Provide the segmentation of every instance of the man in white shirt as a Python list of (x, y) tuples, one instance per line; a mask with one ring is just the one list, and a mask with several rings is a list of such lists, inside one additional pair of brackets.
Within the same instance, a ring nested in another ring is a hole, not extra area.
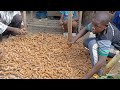
[(26, 34), (27, 32), (24, 27), (23, 21), (22, 18), (20, 11), (0, 11), (0, 32), (1, 36), (9, 35), (8, 36), (11, 34), (12, 35), (17, 35)]

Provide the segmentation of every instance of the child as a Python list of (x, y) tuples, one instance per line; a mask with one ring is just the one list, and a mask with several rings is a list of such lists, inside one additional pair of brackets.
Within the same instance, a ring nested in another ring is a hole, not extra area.
[(84, 46), (89, 49), (90, 57), (92, 64), (93, 67), (91, 71), (84, 76), (83, 79), (87, 79), (92, 77), (94, 74), (98, 72), (99, 76), (100, 75), (102, 74), (101, 69), (101, 67), (105, 65), (106, 63), (106, 61), (107, 57), (111, 57), (110, 58), (115, 56), (115, 54), (119, 54), (120, 48), (120, 31), (111, 23), (110, 22), (111, 19), (109, 13), (105, 11), (101, 11), (97, 12), (92, 20), (93, 21), (81, 30), (80, 31), (77, 35), (78, 36), (74, 37), (72, 41), (68, 43), (70, 47), (71, 45), (71, 44), (75, 43), (77, 40), (83, 36), (88, 32), (93, 32), (96, 36), (97, 37), (89, 38), (85, 39), (83, 43)]
[[(60, 11), (61, 15), (60, 22), (61, 27), (62, 25), (63, 30), (63, 34), (65, 37), (68, 33), (68, 11)], [(78, 11), (72, 11), (72, 35), (75, 36), (76, 36), (77, 31), (78, 23), (77, 23), (79, 19), (78, 18)]]

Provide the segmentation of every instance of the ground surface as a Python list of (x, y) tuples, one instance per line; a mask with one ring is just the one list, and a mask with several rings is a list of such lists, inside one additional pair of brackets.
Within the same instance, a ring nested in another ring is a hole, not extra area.
[(62, 36), (64, 35), (58, 34), (51, 34), (40, 33), (36, 34), (30, 34), (23, 36), (10, 37), (6, 40), (2, 42), (1, 42), (0, 46), (2, 51), (4, 55), (2, 59), (0, 61), (0, 78), (6, 78), (4, 79), (10, 78), (15, 79), (19, 78), (20, 79), (63, 79), (75, 79), (82, 78), (91, 68), (90, 59), (89, 61), (89, 56), (85, 51), (82, 45), (81, 41), (79, 41), (71, 47), (68, 47), (67, 43), (67, 39)]

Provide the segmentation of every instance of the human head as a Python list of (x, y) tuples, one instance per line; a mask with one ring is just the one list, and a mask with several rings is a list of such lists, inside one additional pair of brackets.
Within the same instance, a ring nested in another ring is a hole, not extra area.
[(106, 11), (100, 11), (98, 12), (97, 12), (92, 20), (92, 32), (95, 34), (99, 33), (106, 29), (107, 26), (110, 21), (110, 14)]

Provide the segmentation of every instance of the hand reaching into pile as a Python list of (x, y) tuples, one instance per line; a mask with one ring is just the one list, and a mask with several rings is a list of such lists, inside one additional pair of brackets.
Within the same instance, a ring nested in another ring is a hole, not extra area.
[(73, 46), (71, 45), (75, 43), (75, 42), (73, 38), (72, 39), (72, 40), (67, 42), (67, 44), (69, 47)]
[(21, 31), (22, 36), (23, 35), (27, 34), (27, 32), (26, 28), (22, 28)]
[(17, 27), (15, 31), (14, 29), (14, 33), (18, 35), (23, 35), (27, 34), (27, 30), (24, 28), (20, 29), (18, 28)]

